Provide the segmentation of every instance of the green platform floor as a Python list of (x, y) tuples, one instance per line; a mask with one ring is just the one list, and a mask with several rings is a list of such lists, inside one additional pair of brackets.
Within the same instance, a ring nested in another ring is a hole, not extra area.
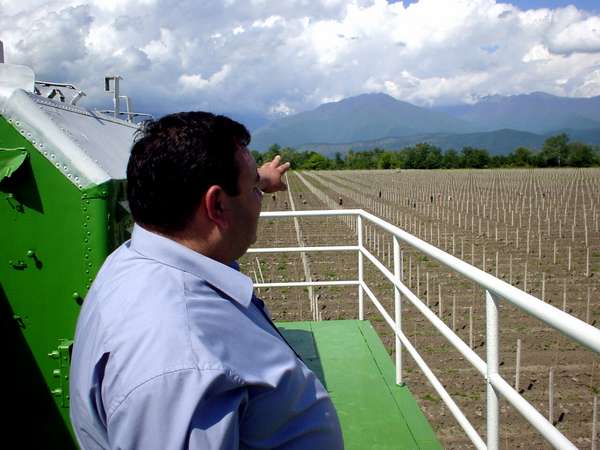
[(391, 359), (369, 321), (340, 320), (315, 322), (277, 322), (278, 328), (307, 364), (319, 377), (329, 392), (339, 415), (346, 449), (379, 449), (383, 450), (402, 449), (442, 449), (441, 445), (427, 420), (416, 403), (407, 386), (396, 386), (394, 367)]

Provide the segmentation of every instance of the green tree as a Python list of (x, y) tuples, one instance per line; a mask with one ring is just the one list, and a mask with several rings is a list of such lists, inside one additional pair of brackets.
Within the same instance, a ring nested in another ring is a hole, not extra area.
[(372, 165), (372, 160), (370, 152), (355, 152), (350, 150), (347, 157), (346, 162), (346, 166), (350, 169), (359, 170), (370, 169), (376, 167)]
[(308, 157), (299, 168), (303, 169), (312, 170), (325, 170), (330, 168), (330, 160), (324, 156), (318, 153), (314, 152), (310, 152)]
[(448, 149), (444, 154), (442, 160), (442, 168), (453, 169), (461, 167), (461, 159), (458, 153), (453, 149)]
[(409, 147), (405, 149), (404, 167), (410, 169), (422, 169), (437, 168), (441, 167), (442, 159), (441, 151), (439, 148), (427, 143), (420, 143), (413, 147)]
[(490, 157), (488, 151), (484, 149), (474, 148), (469, 146), (462, 149), (462, 162), (463, 167), (472, 168), (482, 168), (487, 167), (490, 161)]
[(492, 155), (489, 160), (488, 167), (492, 168), (496, 168), (505, 167), (509, 165), (508, 162), (508, 157), (504, 155)]
[(550, 167), (557, 166), (563, 166), (568, 164), (568, 152), (569, 154), (568, 146), (569, 138), (567, 134), (563, 133), (552, 137), (545, 140), (541, 151), (539, 154), (539, 158), (541, 165)]
[(262, 154), (262, 162), (267, 162), (272, 160), (275, 156), (280, 154), (281, 152), (281, 147), (277, 144), (273, 144), (268, 148), (266, 152)]
[(440, 148), (430, 145), (428, 145), (425, 159), (424, 164), (424, 168), (429, 169), (437, 169), (442, 167), (442, 153)]
[(514, 166), (521, 167), (530, 166), (533, 160), (533, 156), (532, 152), (527, 148), (523, 147), (519, 147), (508, 155), (508, 164)]
[(333, 168), (339, 170), (344, 168), (345, 166), (345, 162), (340, 152), (336, 152), (334, 161)]
[(377, 167), (380, 169), (390, 169), (394, 167), (394, 156), (392, 152), (383, 152), (379, 157), (377, 163)]
[(255, 150), (251, 150), (251, 153), (258, 166), (262, 165), (263, 163), (263, 154)]
[(568, 145), (568, 158), (567, 162), (569, 166), (578, 167), (588, 167), (593, 166), (596, 158), (596, 156), (591, 146), (580, 142), (574, 142), (569, 144)]

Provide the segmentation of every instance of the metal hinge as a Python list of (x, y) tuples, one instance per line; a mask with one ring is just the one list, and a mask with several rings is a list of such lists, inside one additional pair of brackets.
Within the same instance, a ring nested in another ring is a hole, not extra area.
[(60, 406), (65, 408), (69, 408), (69, 376), (71, 353), (73, 342), (73, 340), (61, 339), (60, 338), (58, 347), (47, 355), (58, 362), (58, 367), (54, 369), (52, 373), (57, 382), (56, 382), (51, 390), (52, 395), (58, 398)]

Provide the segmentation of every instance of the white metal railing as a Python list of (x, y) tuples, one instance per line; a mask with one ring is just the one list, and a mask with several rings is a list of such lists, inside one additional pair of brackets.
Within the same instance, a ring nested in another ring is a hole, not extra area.
[[(351, 209), (345, 210), (287, 211), (263, 212), (260, 217), (271, 218), (331, 216), (351, 216), (357, 219), (357, 246), (292, 247), (276, 248), (250, 248), (249, 253), (339, 251), (356, 251), (358, 255), (358, 280), (267, 283), (256, 283), (255, 287), (323, 286), (358, 285), (359, 320), (364, 320), (364, 293), (368, 296), (395, 334), (396, 372), (396, 383), (402, 383), (402, 349), (407, 350), (466, 433), (477, 448), (495, 450), (499, 448), (499, 414), (498, 395), (502, 395), (550, 444), (559, 449), (573, 449), (577, 448), (562, 433), (508, 383), (498, 372), (499, 317), (498, 306), (501, 301), (507, 301), (600, 355), (600, 330), (477, 268), (457, 258), (381, 219), (363, 210)], [(484, 361), (403, 283), (400, 253), (400, 242), (407, 244), (431, 258), (466, 277), (485, 289), (486, 307), (486, 361)], [(476, 369), (487, 382), (487, 444), (481, 437), (419, 354), (402, 330), (401, 295), (411, 302), (432, 324)], [(363, 225), (365, 220), (392, 234), (393, 241), (393, 273), (363, 246)], [(364, 280), (364, 258), (368, 259), (394, 286), (394, 318), (387, 312)]]

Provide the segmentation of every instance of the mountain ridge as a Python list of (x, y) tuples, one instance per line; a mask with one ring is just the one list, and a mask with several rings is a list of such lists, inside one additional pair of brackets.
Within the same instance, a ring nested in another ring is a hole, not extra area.
[(374, 139), (394, 135), (408, 135), (423, 132), (449, 132), (455, 130), (467, 132), (472, 131), (472, 127), (461, 119), (453, 118), (447, 114), (419, 107), (410, 103), (397, 100), (386, 94), (377, 93), (375, 94), (363, 94), (336, 102), (326, 103), (314, 109), (283, 118), (257, 130), (253, 137), (253, 144), (260, 149), (264, 149), (274, 143), (290, 146), (297, 146), (312, 141), (338, 143), (369, 139)]
[(505, 147), (504, 153), (513, 150), (512, 146), (538, 146), (542, 137), (566, 130), (585, 137), (584, 142), (596, 144), (596, 131), (600, 129), (600, 97), (578, 98), (560, 97), (542, 92), (509, 96), (496, 95), (483, 97), (476, 103), (433, 108), (423, 108), (382, 93), (364, 94), (321, 105), (317, 108), (280, 119), (253, 132), (251, 148), (263, 151), (273, 144), (301, 148), (361, 147), (361, 143), (389, 140), (413, 142), (416, 135), (436, 142), (443, 148), (451, 148), (453, 143), (470, 142), (471, 146), (484, 147), (491, 144), (491, 152), (496, 153)]

